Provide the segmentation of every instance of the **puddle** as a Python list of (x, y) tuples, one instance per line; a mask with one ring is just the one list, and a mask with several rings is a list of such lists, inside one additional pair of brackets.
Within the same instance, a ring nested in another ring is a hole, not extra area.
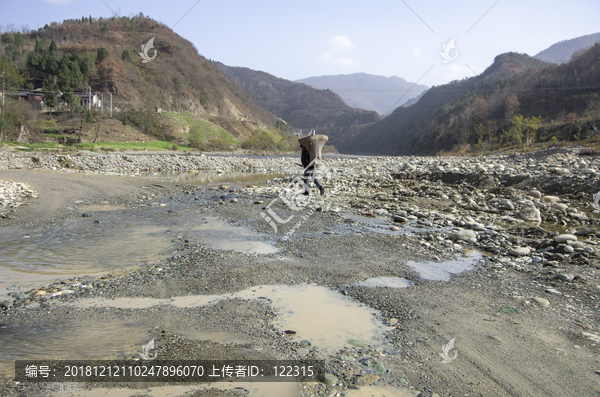
[(143, 177), (157, 177), (171, 180), (177, 183), (202, 184), (217, 183), (223, 184), (232, 183), (238, 185), (257, 183), (263, 183), (269, 180), (286, 176), (286, 174), (278, 173), (227, 172), (220, 173), (211, 171), (200, 171), (197, 173), (158, 172), (141, 172), (139, 175)]
[[(21, 293), (31, 288), (36, 288), (59, 279), (65, 279), (76, 276), (98, 276), (129, 265), (138, 265), (151, 262), (156, 262), (166, 258), (172, 246), (171, 239), (165, 235), (166, 226), (161, 227), (139, 219), (135, 224), (126, 219), (119, 220), (102, 217), (102, 223), (96, 225), (91, 218), (78, 218), (67, 220), (64, 224), (46, 228), (27, 229), (6, 227), (0, 229), (0, 272), (2, 276), (0, 283), (0, 301), (11, 290)], [(142, 251), (139, 246), (145, 247)]]
[(428, 280), (443, 281), (449, 281), (452, 274), (457, 274), (465, 271), (474, 269), (473, 263), (482, 258), (482, 254), (476, 251), (472, 251), (465, 257), (443, 262), (420, 262), (408, 261), (407, 265), (419, 272), (421, 278)]
[(233, 226), (216, 218), (208, 217), (204, 217), (189, 225), (188, 234), (192, 242), (197, 242), (205, 244), (215, 249), (228, 250), (234, 250), (238, 252), (249, 253), (268, 254), (280, 252), (271, 241), (260, 241), (271, 238), (264, 234), (260, 234), (248, 228), (240, 226)]
[(420, 393), (417, 390), (399, 387), (389, 386), (367, 386), (362, 388), (361, 386), (359, 390), (346, 390), (346, 396), (351, 397), (415, 397)]
[(214, 249), (233, 250), (246, 253), (267, 254), (278, 252), (269, 235), (258, 233), (249, 228), (233, 226), (219, 219), (180, 208), (167, 212), (172, 206), (162, 207), (157, 206), (125, 211), (119, 209), (107, 210), (100, 208), (89, 217), (71, 218), (61, 224), (30, 229), (6, 227), (0, 229), (0, 275), (0, 302), (11, 292), (19, 293), (51, 283), (59, 279), (87, 276), (97, 277), (129, 266), (156, 263), (170, 256), (174, 247), (174, 239), (182, 235), (190, 238), (191, 242), (204, 244)]
[(84, 360), (89, 359), (113, 359), (122, 354), (128, 354), (139, 351), (142, 344), (148, 341), (148, 329), (137, 324), (124, 322), (115, 322), (103, 324), (88, 324), (72, 320), (45, 320), (41, 323), (28, 323), (19, 325), (9, 324), (0, 326), (0, 376), (14, 376), (14, 360), (41, 359), (47, 360), (62, 359)]
[(234, 294), (178, 297), (170, 299), (134, 298), (120, 298), (112, 300), (102, 299), (83, 299), (68, 304), (79, 307), (91, 307), (144, 308), (162, 304), (169, 304), (179, 307), (193, 307), (215, 303), (221, 300), (230, 298), (253, 299), (268, 299), (276, 310), (278, 323), (281, 330), (292, 330), (296, 332), (295, 338), (299, 340), (306, 339), (321, 350), (336, 351), (347, 345), (348, 341), (352, 339), (372, 345), (380, 344), (379, 339), (386, 327), (376, 317), (377, 311), (326, 287), (307, 285), (287, 286), (283, 285), (255, 287)]
[(259, 383), (241, 382), (230, 383), (224, 382), (218, 382), (205, 385), (181, 385), (150, 387), (146, 389), (116, 388), (96, 388), (88, 390), (72, 391), (74, 390), (55, 392), (49, 396), (56, 397), (130, 397), (142, 395), (150, 397), (172, 397), (186, 395), (191, 395), (196, 391), (208, 390), (212, 389), (223, 390), (247, 389), (249, 393), (248, 397), (296, 397), (300, 395), (299, 390), (299, 385), (292, 382), (263, 382)]
[(405, 288), (411, 286), (411, 283), (407, 279), (398, 277), (374, 277), (376, 278), (371, 278), (367, 280), (354, 284), (355, 286), (374, 287), (402, 288)]

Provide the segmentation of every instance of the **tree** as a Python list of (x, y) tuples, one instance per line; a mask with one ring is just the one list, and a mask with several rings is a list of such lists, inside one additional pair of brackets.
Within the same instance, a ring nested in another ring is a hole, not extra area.
[(78, 62), (73, 61), (69, 56), (64, 56), (61, 60), (57, 71), (58, 85), (59, 89), (63, 91), (73, 91), (77, 89), (83, 82), (83, 76), (79, 68)]
[(4, 74), (3, 83), (6, 90), (15, 90), (20, 88), (25, 84), (25, 79), (11, 61), (5, 58), (0, 58), (0, 75)]
[(44, 94), (42, 99), (45, 105), (52, 108), (56, 107), (58, 104), (57, 96), (58, 92), (58, 88), (55, 82), (47, 82), (43, 88)]
[(107, 49), (103, 47), (101, 47), (97, 49), (97, 53), (96, 60), (98, 64), (102, 62), (105, 59), (109, 57), (109, 53)]
[(6, 45), (8, 44), (12, 44), (13, 42), (11, 35), (8, 33), (4, 33), (1, 38), (1, 40), (2, 44)]
[(53, 39), (49, 46), (48, 51), (48, 52), (53, 53), (55, 53), (58, 49), (56, 44), (54, 40)]
[(25, 42), (25, 41), (21, 33), (17, 32), (14, 36), (14, 43), (19, 49), (24, 46)]
[(132, 62), (132, 58), (129, 50), (125, 49), (122, 53), (121, 58), (123, 61)]

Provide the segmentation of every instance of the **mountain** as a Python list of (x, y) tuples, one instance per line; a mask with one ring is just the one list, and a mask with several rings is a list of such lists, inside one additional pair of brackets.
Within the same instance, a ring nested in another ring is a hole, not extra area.
[(317, 89), (329, 89), (336, 93), (351, 107), (376, 111), (381, 115), (386, 115), (395, 109), (411, 99), (418, 96), (429, 88), (427, 86), (411, 83), (402, 78), (397, 76), (387, 77), (362, 73), (355, 73), (347, 75), (338, 75), (318, 76), (297, 80), (295, 81), (307, 84)]
[[(258, 130), (264, 130), (266, 125), (276, 137), (280, 133), (275, 126), (277, 118), (257, 102), (209, 60), (202, 56), (191, 42), (179, 36), (167, 26), (141, 14), (133, 17), (87, 18), (50, 23), (39, 29), (19, 34), (3, 33), (0, 54), (17, 66), (27, 80), (24, 86), (31, 89), (42, 88), (49, 92), (65, 93), (86, 91), (89, 85), (93, 92), (103, 93), (105, 101), (112, 92), (113, 115), (126, 125), (139, 127), (144, 133), (169, 140), (177, 138), (186, 139), (190, 128), (195, 126), (203, 139), (211, 137), (239, 143), (247, 139)], [(149, 49), (147, 55), (154, 58), (145, 63), (139, 54), (145, 47)], [(163, 116), (157, 116), (154, 108), (162, 108)], [(45, 99), (52, 100), (52, 94)], [(67, 101), (73, 97), (66, 95)]]
[(596, 33), (579, 37), (572, 39), (559, 42), (540, 52), (533, 57), (551, 63), (560, 63), (567, 62), (575, 52), (580, 51), (600, 41), (600, 33)]
[(346, 149), (345, 143), (359, 135), (382, 118), (376, 112), (353, 108), (347, 105), (337, 94), (330, 90), (319, 90), (305, 84), (279, 78), (264, 72), (242, 67), (232, 67), (219, 63), (215, 63), (216, 67), (231, 78), (244, 90), (262, 106), (296, 129), (316, 129), (317, 133), (329, 135), (329, 144), (342, 151)]
[(552, 65), (524, 54), (508, 53), (497, 56), (492, 64), (481, 75), (432, 88), (414, 105), (396, 109), (392, 114), (376, 124), (367, 132), (348, 144), (350, 153), (399, 155), (408, 154), (435, 154), (441, 151), (470, 146), (486, 150), (497, 149), (506, 145), (526, 144), (528, 140), (549, 141), (553, 139), (578, 139), (583, 138), (593, 122), (600, 123), (600, 102), (598, 98), (600, 82), (600, 44), (596, 44), (588, 50), (574, 57), (570, 62), (560, 65)]

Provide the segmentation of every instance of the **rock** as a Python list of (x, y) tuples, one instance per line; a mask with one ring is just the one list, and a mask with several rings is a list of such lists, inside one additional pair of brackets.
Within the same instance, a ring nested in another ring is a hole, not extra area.
[(362, 375), (356, 375), (356, 376), (354, 380), (354, 384), (361, 386), (367, 386), (376, 382), (379, 381), (379, 377), (377, 375), (371, 374), (366, 374)]
[(572, 253), (574, 252), (574, 248), (570, 246), (567, 245), (563, 247), (563, 252), (566, 253)]
[(587, 175), (596, 173), (596, 170), (594, 169), (589, 168), (585, 168), (581, 170), (580, 169), (580, 173), (584, 175)]
[(393, 226), (391, 227), (390, 228), (391, 231), (396, 231), (400, 230), (400, 228), (396, 226)]
[(540, 192), (536, 190), (532, 190), (527, 193), (527, 195), (528, 195), (535, 198), (540, 199), (542, 197)]
[(540, 199), (543, 201), (552, 203), (556, 203), (560, 201), (559, 197), (555, 196), (544, 196)]
[(509, 252), (510, 255), (517, 257), (525, 256), (530, 254), (531, 252), (530, 248), (526, 247), (518, 247), (511, 249)]
[(569, 206), (563, 203), (554, 203), (553, 205), (552, 203), (552, 208), (555, 209), (563, 211), (565, 211), (568, 207)]
[(543, 306), (549, 306), (550, 304), (549, 300), (548, 300), (544, 298), (538, 297), (531, 298), (538, 303)]
[(377, 360), (373, 360), (371, 364), (371, 367), (379, 374), (383, 374), (386, 370), (385, 366), (383, 363), (383, 362)]
[(526, 205), (517, 215), (517, 216), (525, 221), (529, 222), (533, 222), (540, 223), (542, 222), (540, 210), (538, 209), (537, 209), (530, 201), (531, 205)]
[(319, 373), (317, 377), (318, 380), (323, 383), (327, 385), (333, 386), (334, 385), (338, 382), (338, 378), (335, 376), (331, 374), (325, 373)]
[(588, 235), (597, 233), (597, 228), (585, 228), (585, 227), (583, 228), (577, 232), (578, 235), (582, 235), (586, 236)]
[(571, 282), (574, 280), (574, 276), (570, 274), (567, 274), (559, 273), (558, 276), (560, 280), (564, 281)]
[(476, 243), (476, 234), (474, 231), (466, 229), (460, 229), (460, 230), (451, 234), (448, 238), (453, 241), (467, 241), (471, 242), (474, 240)]
[(398, 323), (399, 319), (397, 318), (390, 318), (389, 320), (389, 324), (392, 325), (394, 325)]
[(575, 235), (571, 234), (562, 234), (553, 238), (556, 243), (564, 243), (568, 241), (577, 241), (577, 237)]
[(499, 202), (500, 205), (504, 208), (508, 210), (514, 210), (514, 205), (511, 200), (505, 199), (501, 199)]

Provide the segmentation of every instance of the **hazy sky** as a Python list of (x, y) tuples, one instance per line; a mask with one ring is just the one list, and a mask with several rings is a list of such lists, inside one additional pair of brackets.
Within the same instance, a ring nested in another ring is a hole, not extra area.
[[(442, 84), (483, 72), (498, 54), (511, 51), (533, 55), (557, 42), (600, 31), (600, 0), (507, 0), (451, 1), (397, 0), (349, 1), (305, 0), (301, 1), (165, 0), (124, 1), (110, 0), (0, 0), (0, 24), (4, 29), (8, 24), (38, 28), (49, 22), (86, 16), (109, 18), (115, 13), (121, 16), (132, 16), (140, 12), (171, 27), (180, 35), (193, 43), (203, 56), (233, 66), (242, 66), (264, 71), (282, 78), (293, 80), (312, 76), (361, 72), (386, 76), (396, 75), (429, 86)], [(455, 37), (455, 49), (449, 49), (446, 56), (453, 61), (444, 63), (443, 46)]]

